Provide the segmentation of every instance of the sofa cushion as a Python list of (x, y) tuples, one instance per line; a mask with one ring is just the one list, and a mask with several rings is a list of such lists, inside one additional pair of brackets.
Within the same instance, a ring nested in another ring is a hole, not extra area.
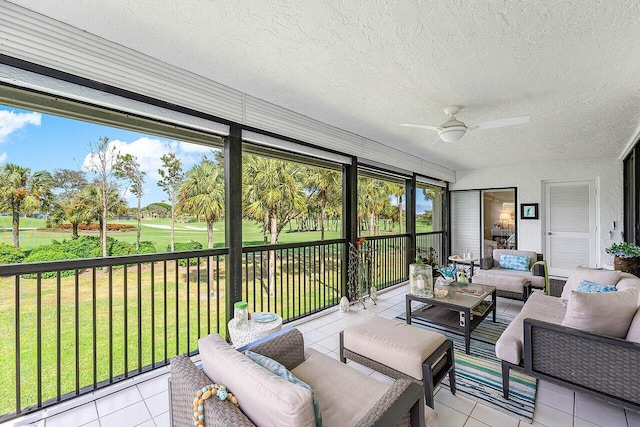
[(548, 296), (541, 292), (533, 292), (524, 305), (521, 311), (507, 327), (496, 343), (495, 351), (498, 358), (517, 365), (521, 362), (523, 350), (524, 333), (523, 322), (527, 318), (540, 320), (555, 324), (561, 324), (565, 315), (566, 310), (557, 297)]
[(275, 360), (263, 355), (246, 350), (245, 354), (246, 356), (261, 366), (282, 378), (294, 384), (296, 384), (306, 389), (311, 393), (313, 402), (316, 426), (317, 427), (322, 427), (322, 416), (319, 404), (313, 389), (307, 384), (296, 377), (283, 365)]
[(634, 289), (638, 290), (639, 300), (638, 304), (640, 307), (640, 278), (630, 273), (623, 272), (620, 274), (620, 278), (615, 287), (620, 291), (621, 290)]
[(245, 415), (255, 424), (263, 426), (315, 426), (315, 418), (311, 394), (305, 389), (289, 382), (271, 373), (248, 358), (243, 354), (238, 352), (217, 334), (213, 334), (199, 339), (199, 349), (204, 372), (213, 382), (225, 384), (228, 388), (237, 398)]
[(602, 285), (616, 285), (620, 278), (620, 271), (602, 270), (595, 269), (578, 266), (572, 273), (567, 280), (563, 288), (561, 299), (565, 301), (565, 302), (569, 300), (571, 296), (571, 291), (575, 291), (582, 280), (586, 280), (590, 282)]
[(499, 267), (504, 269), (525, 271), (529, 271), (530, 260), (529, 256), (520, 255), (500, 254), (499, 263)]
[(321, 411), (323, 415), (323, 423), (324, 427), (341, 426), (354, 426), (378, 401), (388, 390), (388, 386), (333, 358), (310, 348), (305, 348), (305, 361), (291, 371), (294, 375), (311, 386), (314, 390), (320, 403)]
[(640, 310), (637, 310), (634, 316), (626, 336), (624, 340), (640, 343)]
[(633, 318), (637, 310), (638, 297), (635, 288), (623, 291), (600, 293), (588, 293), (573, 291), (567, 305), (567, 312), (561, 325), (600, 335), (622, 338), (626, 336)]
[(511, 276), (515, 276), (520, 277), (527, 278), (531, 283), (532, 288), (545, 289), (545, 280), (544, 276), (534, 276), (530, 271), (512, 270), (504, 269), (496, 267), (486, 270), (479, 270), (477, 274), (491, 274)]

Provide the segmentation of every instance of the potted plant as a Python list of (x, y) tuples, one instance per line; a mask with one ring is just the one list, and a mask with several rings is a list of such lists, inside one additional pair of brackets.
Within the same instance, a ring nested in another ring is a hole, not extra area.
[(634, 274), (636, 274), (636, 271), (640, 263), (640, 247), (634, 243), (624, 242), (611, 244), (611, 246), (605, 249), (606, 252), (614, 256), (614, 269)]

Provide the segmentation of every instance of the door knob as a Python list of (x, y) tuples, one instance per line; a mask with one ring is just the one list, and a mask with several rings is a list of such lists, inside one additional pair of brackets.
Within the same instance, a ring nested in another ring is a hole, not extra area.
[(548, 235), (552, 235), (552, 232), (548, 232)]

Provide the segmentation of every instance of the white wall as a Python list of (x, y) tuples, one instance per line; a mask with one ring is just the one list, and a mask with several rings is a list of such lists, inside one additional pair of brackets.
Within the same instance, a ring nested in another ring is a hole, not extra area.
[[(596, 243), (596, 258), (597, 266), (601, 267), (603, 263), (612, 264), (614, 259), (603, 250), (614, 241), (622, 241), (621, 232), (623, 228), (623, 170), (622, 161), (617, 159), (601, 159), (572, 162), (553, 162), (507, 167), (498, 166), (479, 170), (457, 171), (457, 182), (450, 186), (451, 190), (509, 187), (517, 187), (517, 203), (516, 214), (518, 229), (518, 248), (544, 253), (545, 249), (544, 231), (545, 211), (543, 192), (543, 181), (566, 181), (595, 180), (597, 188), (597, 208), (596, 221), (599, 239)], [(540, 220), (520, 220), (520, 205), (522, 203), (539, 203)], [(611, 241), (608, 232), (611, 228), (612, 221), (616, 221), (616, 230)]]

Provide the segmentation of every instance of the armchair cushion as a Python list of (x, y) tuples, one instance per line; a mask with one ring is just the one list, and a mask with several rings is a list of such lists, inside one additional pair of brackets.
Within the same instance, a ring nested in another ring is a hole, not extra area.
[(271, 373), (248, 358), (243, 354), (238, 352), (217, 334), (213, 334), (199, 339), (199, 348), (204, 372), (213, 382), (225, 384), (236, 396), (244, 413), (255, 424), (263, 426), (315, 426), (315, 418), (311, 394), (305, 389), (289, 382)]
[(318, 399), (323, 417), (323, 424), (327, 426), (352, 426), (357, 424), (371, 408), (375, 407), (377, 403), (385, 394), (389, 387), (371, 377), (364, 375), (352, 367), (310, 348), (305, 348), (305, 361), (291, 371), (294, 375), (308, 384), (312, 385)]

